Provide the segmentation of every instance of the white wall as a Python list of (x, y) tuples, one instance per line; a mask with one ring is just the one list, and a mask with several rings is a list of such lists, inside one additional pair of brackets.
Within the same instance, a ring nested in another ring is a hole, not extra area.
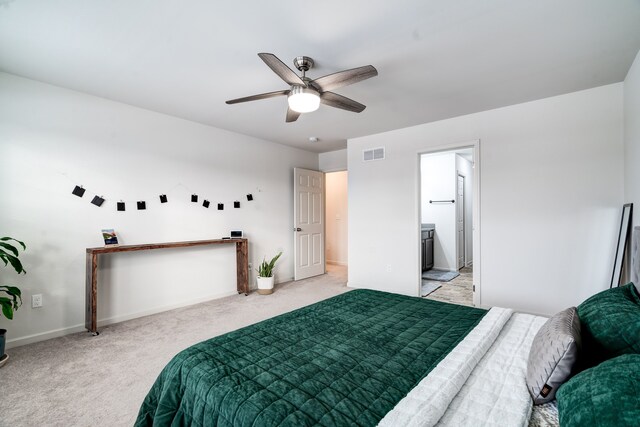
[(633, 224), (636, 226), (640, 225), (640, 54), (639, 52), (626, 77), (624, 83), (624, 116), (625, 184), (625, 202), (629, 202), (634, 203), (634, 213)]
[[(11, 322), (0, 317), (0, 327), (9, 329), (9, 340), (15, 345), (68, 332), (83, 330), (85, 306), (85, 248), (103, 245), (100, 229), (114, 228), (124, 244), (220, 238), (234, 228), (243, 229), (249, 239), (250, 262), (255, 263), (283, 248), (284, 254), (276, 272), (276, 281), (290, 280), (293, 276), (292, 205), (293, 166), (318, 169), (318, 154), (295, 149), (6, 74), (0, 74), (0, 178), (3, 188), (0, 200), (0, 235), (10, 235), (25, 241), (28, 247), (22, 258), (28, 274), (17, 278), (7, 268), (1, 271), (1, 283), (15, 283), (23, 289), (25, 303)], [(103, 257), (99, 275), (98, 320), (120, 320), (235, 292), (235, 251), (232, 245), (216, 247), (202, 247), (117, 254)], [(108, 199), (100, 209), (90, 204), (91, 193), (79, 198), (70, 194), (75, 184), (83, 184), (89, 193), (96, 192)], [(128, 202), (127, 212), (116, 212), (115, 201), (120, 200), (147, 200), (147, 211), (138, 211)], [(214, 204), (209, 210), (189, 202), (191, 190)], [(30, 308), (31, 294), (43, 293), (44, 307), (37, 309)], [(167, 192), (169, 204), (160, 205), (157, 195)], [(221, 213), (214, 208), (219, 200), (226, 204)], [(233, 209), (232, 201), (241, 200), (241, 209)], [(253, 193), (255, 200), (247, 203), (246, 193)]]
[(473, 166), (471, 162), (465, 158), (459, 155), (456, 155), (456, 173), (465, 176), (464, 187), (464, 196), (465, 236), (465, 265), (468, 266), (472, 263), (473, 259)]
[(319, 160), (319, 170), (325, 172), (329, 172), (342, 171), (347, 170), (347, 149), (346, 149), (323, 153), (318, 154)]
[[(413, 295), (418, 295), (419, 275), (418, 154), (429, 149), (480, 139), (480, 182), (481, 254), (475, 253), (474, 267), (480, 266), (481, 279), (480, 298), (482, 306), (504, 306), (526, 311), (550, 314), (579, 303), (587, 297), (608, 286), (621, 204), (623, 200), (623, 135), (622, 84), (614, 84), (588, 90), (351, 140), (348, 145), (349, 187), (349, 285)], [(361, 163), (362, 149), (386, 146), (386, 160)]]
[(326, 233), (325, 237), (326, 247), (326, 257), (327, 263), (342, 265), (347, 265), (348, 259), (348, 199), (347, 186), (348, 176), (346, 171), (327, 173), (325, 176), (326, 200)]
[(455, 204), (445, 203), (429, 203), (430, 200), (446, 200), (455, 199), (456, 189), (455, 173), (456, 169), (455, 154), (449, 151), (448, 153), (427, 155), (421, 156), (421, 188), (422, 198), (421, 223), (435, 223), (434, 248), (434, 268), (436, 269), (456, 271), (456, 219)]

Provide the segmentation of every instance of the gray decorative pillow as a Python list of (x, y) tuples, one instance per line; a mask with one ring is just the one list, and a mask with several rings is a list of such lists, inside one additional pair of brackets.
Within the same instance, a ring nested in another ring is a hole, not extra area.
[(542, 404), (553, 400), (558, 387), (568, 380), (575, 364), (581, 347), (580, 324), (576, 308), (571, 307), (551, 317), (542, 327), (535, 336), (529, 355), (526, 380), (529, 391), (535, 404)]

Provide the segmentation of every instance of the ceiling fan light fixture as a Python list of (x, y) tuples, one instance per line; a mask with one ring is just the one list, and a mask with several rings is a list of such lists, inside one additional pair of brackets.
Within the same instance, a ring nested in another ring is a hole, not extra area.
[(279, 77), (288, 85), (289, 89), (258, 94), (226, 101), (226, 104), (235, 104), (283, 96), (287, 96), (288, 106), (285, 118), (286, 123), (294, 122), (304, 113), (312, 112), (318, 109), (320, 103), (327, 106), (357, 113), (363, 112), (366, 106), (346, 97), (333, 92), (335, 89), (362, 81), (378, 75), (377, 70), (371, 65), (364, 66), (337, 72), (314, 79), (306, 78), (306, 74), (314, 65), (313, 59), (305, 56), (299, 56), (294, 59), (295, 68), (302, 72), (301, 77), (272, 53), (257, 53), (261, 60)]
[(291, 89), (290, 93), (288, 96), (288, 104), (290, 109), (299, 113), (306, 113), (314, 111), (318, 109), (320, 104), (320, 97), (318, 92), (312, 88), (294, 85)]

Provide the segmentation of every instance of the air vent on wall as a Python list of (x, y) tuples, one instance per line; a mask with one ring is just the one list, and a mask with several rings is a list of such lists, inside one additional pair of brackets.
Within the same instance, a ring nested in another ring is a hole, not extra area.
[(381, 147), (372, 149), (364, 150), (363, 151), (363, 161), (367, 161), (382, 160), (385, 158), (385, 149), (384, 147)]

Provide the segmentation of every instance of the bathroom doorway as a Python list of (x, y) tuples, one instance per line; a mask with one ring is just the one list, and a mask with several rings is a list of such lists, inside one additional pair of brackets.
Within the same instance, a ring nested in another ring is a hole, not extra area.
[(422, 297), (464, 305), (473, 305), (474, 301), (473, 261), (474, 255), (474, 186), (475, 170), (474, 146), (420, 155), (420, 175), (421, 259)]

